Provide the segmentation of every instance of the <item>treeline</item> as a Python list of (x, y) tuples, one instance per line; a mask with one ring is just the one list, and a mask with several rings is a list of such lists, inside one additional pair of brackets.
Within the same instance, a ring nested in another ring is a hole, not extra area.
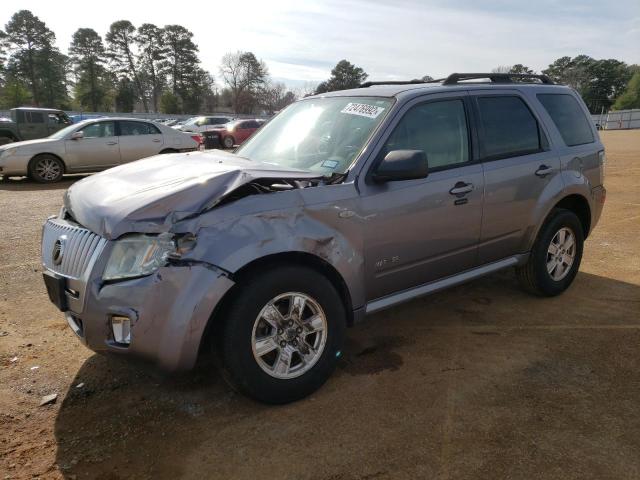
[[(612, 109), (619, 110), (623, 109), (640, 108), (640, 65), (628, 65), (624, 62), (613, 59), (596, 60), (586, 55), (580, 55), (573, 58), (567, 56), (557, 59), (541, 72), (547, 75), (557, 83), (568, 85), (578, 91), (592, 113), (598, 113)], [(315, 93), (323, 93), (329, 91), (356, 88), (368, 78), (368, 74), (361, 68), (356, 66), (345, 60), (341, 60), (331, 72), (331, 77), (317, 86)], [(500, 66), (493, 69), (494, 73), (536, 74), (534, 70), (522, 64), (517, 64), (510, 66)], [(425, 75), (414, 81), (432, 81), (433, 77)]]
[(26, 105), (94, 111), (185, 113), (212, 112), (217, 110), (230, 109), (237, 113), (271, 113), (282, 108), (296, 99), (296, 94), (287, 90), (284, 84), (271, 82), (267, 66), (250, 52), (231, 53), (224, 56), (220, 73), (224, 85), (218, 86), (213, 75), (202, 67), (192, 32), (180, 25), (167, 25), (162, 28), (148, 22), (137, 27), (126, 19), (112, 23), (104, 39), (92, 28), (79, 28), (73, 35), (67, 56), (55, 46), (55, 34), (36, 16), (28, 10), (21, 10), (13, 15), (0, 35), (0, 107), (9, 108)]
[[(161, 27), (148, 23), (136, 27), (130, 21), (122, 20), (112, 23), (104, 39), (92, 28), (80, 28), (73, 34), (67, 56), (55, 46), (55, 34), (36, 16), (27, 9), (14, 14), (0, 33), (0, 108), (28, 105), (78, 110), (131, 112), (192, 113), (228, 110), (238, 113), (274, 113), (303, 95), (359, 87), (369, 76), (362, 68), (342, 59), (332, 70), (330, 78), (313, 88), (309, 86), (298, 92), (288, 91), (284, 84), (272, 82), (265, 63), (249, 51), (224, 54), (218, 74), (221, 84), (217, 84), (214, 76), (202, 67), (192, 32), (180, 25), (168, 25)], [(597, 60), (585, 55), (560, 57), (542, 71), (555, 81), (575, 88), (582, 96), (591, 112), (598, 113), (612, 109), (640, 108), (640, 67), (612, 59)], [(494, 71), (517, 73), (536, 73), (522, 63), (517, 65), (497, 67)], [(420, 78), (425, 81), (432, 79), (428, 74)]]
[[(604, 59), (598, 60), (586, 55), (579, 55), (575, 57), (564, 56), (556, 60), (540, 72), (548, 76), (557, 83), (567, 85), (575, 89), (583, 98), (591, 113), (597, 113), (606, 112), (612, 109), (621, 109), (640, 108), (640, 65), (628, 65), (624, 62), (614, 59)], [(518, 64), (511, 66), (502, 66), (495, 68), (492, 72), (501, 73), (536, 74), (537, 72), (522, 64)]]

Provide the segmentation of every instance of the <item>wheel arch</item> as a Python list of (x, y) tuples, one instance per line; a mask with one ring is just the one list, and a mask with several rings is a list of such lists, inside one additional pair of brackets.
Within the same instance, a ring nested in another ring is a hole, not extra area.
[(527, 249), (530, 250), (538, 237), (542, 228), (554, 209), (562, 208), (570, 211), (576, 214), (583, 228), (583, 236), (585, 240), (590, 232), (591, 224), (591, 208), (588, 201), (585, 196), (580, 193), (574, 192), (568, 192), (565, 196), (551, 203), (540, 217), (535, 226), (531, 231), (531, 235), (528, 240), (528, 244)]
[(0, 137), (2, 137), (9, 138), (13, 140), (13, 142), (20, 141), (19, 137), (14, 131), (5, 129), (0, 129)]
[(240, 292), (245, 279), (258, 269), (288, 265), (303, 266), (310, 268), (323, 275), (333, 284), (344, 303), (348, 326), (354, 325), (354, 318), (351, 293), (344, 279), (335, 267), (322, 258), (307, 252), (281, 252), (267, 255), (254, 259), (229, 276), (234, 284), (215, 307), (209, 319), (201, 339), (199, 354), (205, 353), (209, 346), (216, 340), (213, 327), (223, 320), (227, 309), (233, 300)]
[(574, 193), (567, 196), (555, 204), (552, 209), (561, 208), (571, 211), (578, 217), (583, 228), (584, 239), (588, 238), (591, 228), (591, 208), (587, 199), (582, 195)]
[(67, 173), (67, 166), (63, 158), (59, 155), (54, 153), (48, 152), (40, 152), (38, 153), (33, 155), (28, 162), (28, 163), (30, 167), (31, 163), (39, 157), (44, 156), (50, 156), (54, 157), (59, 160), (62, 164), (64, 169), (63, 173)]

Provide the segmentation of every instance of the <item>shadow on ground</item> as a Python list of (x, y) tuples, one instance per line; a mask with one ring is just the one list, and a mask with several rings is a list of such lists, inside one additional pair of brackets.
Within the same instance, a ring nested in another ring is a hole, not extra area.
[(74, 183), (77, 181), (87, 177), (89, 175), (83, 174), (65, 175), (62, 180), (56, 183), (52, 183), (44, 184), (36, 182), (27, 177), (13, 177), (0, 180), (0, 191), (45, 191), (65, 189), (69, 188)]
[(640, 287), (581, 272), (572, 288), (559, 298), (536, 299), (519, 291), (511, 272), (505, 272), (377, 314), (350, 331), (345, 354), (334, 377), (315, 395), (289, 406), (273, 407), (261, 405), (231, 391), (211, 366), (205, 363), (189, 374), (171, 377), (114, 359), (94, 355), (79, 369), (56, 418), (57, 464), (69, 478), (294, 478), (298, 479), (459, 478), (487, 479), (504, 478), (640, 478), (640, 416), (636, 405), (640, 390), (640, 318)]

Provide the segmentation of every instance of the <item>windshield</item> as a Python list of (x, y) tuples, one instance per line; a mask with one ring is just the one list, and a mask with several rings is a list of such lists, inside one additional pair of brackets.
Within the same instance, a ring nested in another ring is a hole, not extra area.
[(290, 106), (259, 130), (254, 136), (238, 149), (237, 154), (255, 161), (291, 168), (308, 170), (326, 175), (345, 173), (368, 139), (375, 127), (382, 121), (392, 104), (392, 100), (387, 98), (361, 97), (331, 97), (303, 100)]
[(54, 133), (47, 138), (53, 139), (57, 139), (58, 140), (63, 138), (70, 133), (79, 127), (79, 124), (72, 124)]
[(195, 124), (199, 121), (204, 119), (204, 117), (192, 117), (184, 122), (183, 125), (187, 126), (188, 124), (189, 126)]

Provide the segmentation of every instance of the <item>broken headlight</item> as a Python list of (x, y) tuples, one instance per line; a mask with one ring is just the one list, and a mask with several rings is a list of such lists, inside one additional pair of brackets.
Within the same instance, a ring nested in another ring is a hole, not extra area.
[(103, 275), (103, 280), (114, 280), (138, 277), (149, 275), (162, 266), (166, 264), (169, 254), (176, 251), (176, 246), (171, 235), (167, 234), (155, 235), (133, 234), (124, 237), (116, 241), (112, 250)]

